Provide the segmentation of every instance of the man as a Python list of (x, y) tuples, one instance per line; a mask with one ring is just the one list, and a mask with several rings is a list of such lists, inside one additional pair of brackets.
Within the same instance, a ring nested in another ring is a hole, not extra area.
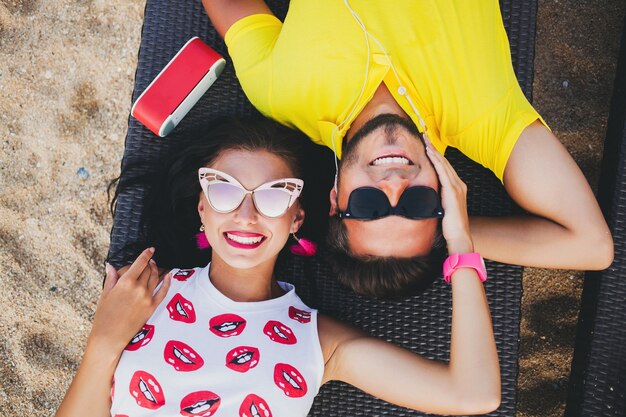
[[(424, 136), (441, 154), (451, 145), (494, 172), (515, 202), (528, 212), (529, 216), (498, 218), (471, 218), (474, 251), (496, 261), (539, 267), (578, 269), (604, 269), (612, 262), (613, 240), (592, 192), (578, 166), (523, 95), (513, 72), (508, 43), (497, 1), (467, 2), (450, 0), (381, 2), (352, 0), (292, 1), (284, 23), (275, 18), (263, 0), (203, 0), (204, 6), (216, 29), (225, 39), (243, 89), (252, 103), (265, 115), (305, 132), (313, 141), (327, 146), (342, 158), (335, 187), (330, 191), (331, 215), (329, 238), (340, 280), (351, 285), (358, 292), (379, 295), (402, 292), (405, 286), (424, 286), (411, 277), (422, 271), (431, 272), (437, 263), (438, 218), (442, 216), (437, 207), (425, 214), (423, 208), (407, 208), (403, 195), (426, 198), (428, 188), (439, 191), (436, 172), (425, 152)], [(380, 200), (380, 193), (370, 188), (380, 189), (388, 201)], [(358, 207), (359, 200), (371, 207)], [(375, 205), (384, 211), (372, 210)]]

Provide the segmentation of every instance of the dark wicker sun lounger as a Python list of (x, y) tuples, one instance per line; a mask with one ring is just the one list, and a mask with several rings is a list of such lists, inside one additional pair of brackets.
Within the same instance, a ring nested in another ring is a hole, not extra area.
[(620, 52), (605, 142), (598, 197), (614, 238), (615, 256), (613, 264), (605, 271), (586, 273), (577, 331), (576, 342), (565, 416), (626, 416), (626, 231), (624, 223), (626, 216), (626, 30), (622, 34)]
[[(431, 358), (446, 360), (449, 356), (449, 342), (451, 303), (449, 286), (439, 282), (422, 295), (399, 301), (386, 302), (358, 297), (339, 287), (324, 262), (316, 258), (292, 258), (282, 272), (279, 278), (293, 281), (304, 300), (310, 305), (362, 328), (373, 335), (392, 341)], [(226, 57), (225, 46), (210, 24), (198, 0), (147, 0), (133, 101), (140, 94), (181, 46), (193, 36), (199, 36)], [(163, 156), (168, 154), (175, 143), (190, 141), (189, 132), (206, 123), (214, 116), (225, 114), (238, 116), (256, 114), (241, 90), (231, 64), (172, 134), (165, 139), (157, 138), (134, 119), (130, 118), (122, 167), (133, 167), (123, 175), (139, 175), (152, 172)], [(488, 261), (490, 279), (486, 285), (493, 318), (502, 371), (502, 406), (492, 416), (515, 416), (522, 268)], [(116, 268), (131, 262), (145, 244), (145, 231), (143, 227), (145, 189), (133, 186), (120, 194), (117, 203), (108, 259)], [(503, 0), (501, 7), (511, 46), (515, 71), (525, 92), (530, 98), (533, 70), (536, 0)], [(311, 412), (311, 416), (405, 416), (422, 414), (387, 404), (342, 383), (330, 383), (323, 387)], [(491, 173), (451, 149), (447, 155), (468, 185), (470, 213), (485, 215), (506, 215), (520, 210), (509, 199), (500, 183)], [(284, 17), (288, 1), (267, 1), (278, 17)], [(313, 153), (319, 154), (320, 166), (330, 167), (332, 162), (326, 150), (316, 147)], [(317, 188), (331, 187), (328, 183)], [(307, 184), (309, 192), (313, 184)]]

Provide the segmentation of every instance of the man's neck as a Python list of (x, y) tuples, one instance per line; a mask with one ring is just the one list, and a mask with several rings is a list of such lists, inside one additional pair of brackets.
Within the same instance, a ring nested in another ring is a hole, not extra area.
[(386, 85), (382, 82), (375, 92), (372, 98), (365, 106), (361, 112), (356, 117), (346, 135), (346, 140), (350, 141), (356, 132), (366, 123), (373, 118), (381, 114), (396, 114), (404, 118), (411, 119), (408, 115), (400, 106), (394, 98)]

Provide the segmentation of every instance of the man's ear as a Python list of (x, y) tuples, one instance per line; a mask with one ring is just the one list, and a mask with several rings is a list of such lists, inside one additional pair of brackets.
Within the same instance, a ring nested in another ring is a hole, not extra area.
[(337, 200), (337, 187), (333, 186), (331, 189), (329, 194), (330, 204), (329, 216), (332, 217), (338, 214)]
[(302, 225), (304, 221), (305, 217), (305, 213), (303, 209), (299, 207), (296, 212), (296, 215), (292, 224), (290, 232), (292, 233), (296, 233)]

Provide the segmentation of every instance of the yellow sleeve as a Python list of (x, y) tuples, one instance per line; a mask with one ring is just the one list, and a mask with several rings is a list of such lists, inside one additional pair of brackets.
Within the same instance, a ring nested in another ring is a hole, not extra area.
[(282, 22), (273, 15), (265, 14), (255, 14), (243, 18), (234, 23), (227, 31), (224, 38), (238, 78), (247, 97), (257, 109), (268, 116), (271, 116), (270, 105), (270, 94), (272, 87), (272, 51), (282, 29)]
[[(459, 97), (460, 114), (456, 125), (459, 129), (450, 142), (467, 156), (490, 170), (502, 181), (506, 165), (516, 143), (524, 129), (536, 120), (544, 121), (525, 96), (517, 80), (511, 60), (510, 47), (497, 1), (493, 1), (490, 8), (482, 8), (475, 19), (463, 19), (464, 23), (473, 25), (479, 22), (482, 28), (473, 30), (469, 26), (464, 28), (464, 51), (457, 52), (465, 59), (466, 65), (457, 71), (457, 76), (466, 82), (458, 87), (466, 89), (466, 93)], [(475, 6), (467, 6), (474, 8), (468, 12), (475, 11)], [(464, 61), (458, 60), (459, 65)]]
[(502, 183), (505, 168), (511, 153), (518, 139), (525, 128), (536, 120), (540, 120), (547, 127), (546, 123), (525, 97), (519, 85), (515, 83), (499, 103), (495, 106), (479, 121), (459, 135), (458, 141), (460, 150), (470, 158), (494, 172), (494, 173)]

